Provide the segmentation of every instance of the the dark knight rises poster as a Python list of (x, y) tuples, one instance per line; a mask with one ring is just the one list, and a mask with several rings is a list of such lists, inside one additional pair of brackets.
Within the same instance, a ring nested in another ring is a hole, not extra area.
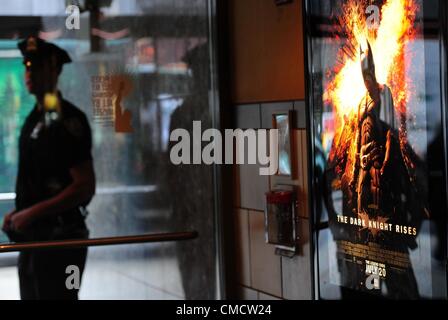
[(310, 29), (309, 48), (309, 70), (313, 73), (310, 94), (314, 132), (314, 165), (319, 197), (315, 201), (319, 285), (321, 298), (342, 298), (346, 295), (356, 293), (396, 299), (435, 298), (443, 295), (443, 263), (446, 253), (446, 244), (443, 236), (446, 232), (444, 146), (443, 137), (443, 78), (439, 10), (440, 1), (402, 0), (362, 1), (320, 1), (307, 2)]

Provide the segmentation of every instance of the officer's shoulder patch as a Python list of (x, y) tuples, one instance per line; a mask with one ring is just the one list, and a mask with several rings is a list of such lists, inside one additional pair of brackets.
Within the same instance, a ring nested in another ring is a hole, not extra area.
[(85, 130), (81, 121), (78, 117), (71, 117), (64, 120), (64, 125), (68, 132), (75, 137), (80, 138), (84, 135), (84, 130)]

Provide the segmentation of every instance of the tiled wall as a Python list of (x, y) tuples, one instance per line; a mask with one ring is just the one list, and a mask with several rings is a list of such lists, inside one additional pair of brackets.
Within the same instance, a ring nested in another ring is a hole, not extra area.
[(235, 241), (234, 260), (236, 264), (239, 299), (311, 299), (312, 295), (311, 286), (311, 263), (309, 241), (309, 215), (307, 182), (308, 176), (305, 110), (305, 104), (302, 100), (290, 102), (253, 104), (240, 105), (236, 106), (235, 119), (236, 127), (243, 129), (268, 129), (272, 127), (272, 116), (273, 112), (295, 111), (296, 117), (293, 131), (296, 145), (295, 156), (297, 169), (298, 191), (298, 211), (299, 219), (298, 228), (299, 242), (297, 255), (292, 258), (282, 257), (275, 254), (275, 247), (265, 243), (264, 219), (265, 194), (270, 188), (270, 181), (268, 176), (259, 176), (258, 165), (239, 165), (234, 167), (234, 227)]
[(298, 254), (293, 258), (281, 257), (275, 254), (275, 248), (265, 243), (264, 222), (265, 192), (270, 189), (271, 181), (269, 177), (259, 175), (259, 167), (255, 165), (239, 165), (233, 167), (233, 222), (231, 247), (235, 249), (226, 257), (237, 265), (232, 267), (236, 275), (231, 280), (237, 283), (239, 298), (248, 299), (311, 299), (312, 295), (308, 196), (307, 184), (308, 178), (305, 105), (304, 38), (302, 12), (303, 1), (295, 0), (285, 5), (277, 6), (273, 0), (229, 0), (228, 2), (230, 79), (229, 84), (231, 108), (235, 117), (233, 127), (244, 129), (268, 129), (272, 127), (272, 113), (295, 110), (296, 116), (293, 131), (296, 151), (293, 157), (296, 161), (298, 188), (299, 235), (300, 239)]

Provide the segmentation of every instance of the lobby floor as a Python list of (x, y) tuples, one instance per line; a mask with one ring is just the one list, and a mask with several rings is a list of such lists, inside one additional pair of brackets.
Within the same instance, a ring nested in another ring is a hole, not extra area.
[[(172, 300), (183, 299), (184, 295), (177, 259), (169, 253), (172, 251), (169, 243), (160, 245), (130, 245), (102, 248), (91, 248), (82, 282), (80, 293), (80, 299), (85, 300), (97, 299), (102, 300), (117, 299), (128, 300), (162, 300), (167, 299)], [(16, 300), (20, 298), (17, 268), (11, 264), (0, 266), (0, 300)]]

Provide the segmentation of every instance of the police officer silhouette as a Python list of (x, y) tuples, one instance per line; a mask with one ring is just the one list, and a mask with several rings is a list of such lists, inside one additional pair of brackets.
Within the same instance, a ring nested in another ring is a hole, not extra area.
[[(17, 45), (24, 57), (25, 73), (25, 80), (28, 91), (36, 97), (36, 104), (26, 119), (20, 134), (18, 174), (16, 182), (16, 192), (15, 209), (5, 216), (3, 228), (11, 240), (17, 242), (74, 239), (88, 238), (88, 230), (85, 223), (86, 207), (95, 193), (95, 178), (91, 153), (91, 132), (85, 113), (64, 99), (57, 89), (57, 83), (64, 64), (72, 62), (67, 52), (55, 45), (35, 37), (29, 37)], [(66, 267), (76, 265), (82, 275), (87, 254), (87, 248), (29, 251), (21, 252), (19, 256), (19, 268), (20, 291), (22, 299), (78, 299), (78, 289), (69, 290), (66, 286)]]

